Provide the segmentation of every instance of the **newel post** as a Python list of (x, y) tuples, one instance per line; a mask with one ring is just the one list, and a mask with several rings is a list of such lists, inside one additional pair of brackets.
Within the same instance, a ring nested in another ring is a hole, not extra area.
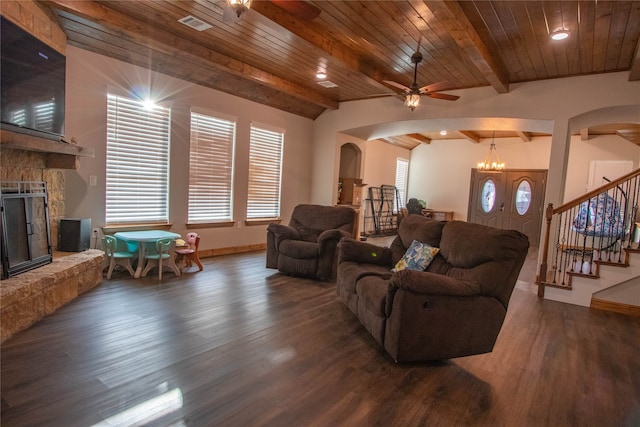
[(544, 234), (542, 262), (541, 262), (538, 276), (537, 280), (538, 288), (538, 297), (544, 297), (545, 283), (547, 279), (548, 259), (549, 246), (550, 230), (553, 212), (553, 204), (549, 203), (547, 207), (545, 212), (546, 224), (546, 229)]

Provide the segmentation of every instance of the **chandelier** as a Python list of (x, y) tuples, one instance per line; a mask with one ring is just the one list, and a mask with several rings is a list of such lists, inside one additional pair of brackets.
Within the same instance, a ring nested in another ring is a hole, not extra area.
[(493, 131), (492, 141), (490, 147), (490, 149), (487, 155), (483, 161), (477, 164), (477, 169), (483, 171), (502, 171), (505, 167), (505, 163), (500, 160), (494, 141), (495, 137), (495, 131)]

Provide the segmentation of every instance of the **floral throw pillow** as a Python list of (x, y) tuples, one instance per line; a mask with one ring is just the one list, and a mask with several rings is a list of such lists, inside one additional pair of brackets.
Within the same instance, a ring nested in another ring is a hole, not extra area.
[(414, 240), (403, 256), (396, 264), (392, 271), (397, 272), (406, 269), (424, 271), (439, 251), (439, 248), (434, 247), (416, 240)]

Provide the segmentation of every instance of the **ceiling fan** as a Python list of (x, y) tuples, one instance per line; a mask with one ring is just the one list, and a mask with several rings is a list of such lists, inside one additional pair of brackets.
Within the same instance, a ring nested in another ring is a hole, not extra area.
[(449, 86), (449, 82), (441, 82), (435, 83), (421, 87), (418, 86), (417, 81), (417, 70), (418, 64), (424, 59), (418, 49), (411, 57), (411, 61), (414, 65), (414, 80), (410, 87), (405, 86), (399, 83), (393, 81), (385, 80), (383, 82), (391, 86), (393, 86), (402, 90), (406, 96), (405, 103), (412, 111), (419, 105), (421, 95), (439, 99), (454, 101), (460, 98), (459, 96), (440, 93), (438, 92), (444, 90)]

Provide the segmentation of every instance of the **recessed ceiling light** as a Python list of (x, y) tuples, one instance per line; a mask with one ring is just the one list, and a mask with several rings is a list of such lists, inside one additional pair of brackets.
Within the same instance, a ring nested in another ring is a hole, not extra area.
[(559, 30), (552, 33), (551, 36), (552, 39), (557, 41), (558, 40), (563, 40), (569, 37), (569, 31), (564, 29), (563, 30)]
[(321, 79), (325, 79), (327, 76), (328, 75), (324, 72), (321, 71), (317, 72), (316, 77), (316, 78)]
[(447, 131), (445, 130), (441, 130), (440, 133), (440, 135), (447, 135)]

